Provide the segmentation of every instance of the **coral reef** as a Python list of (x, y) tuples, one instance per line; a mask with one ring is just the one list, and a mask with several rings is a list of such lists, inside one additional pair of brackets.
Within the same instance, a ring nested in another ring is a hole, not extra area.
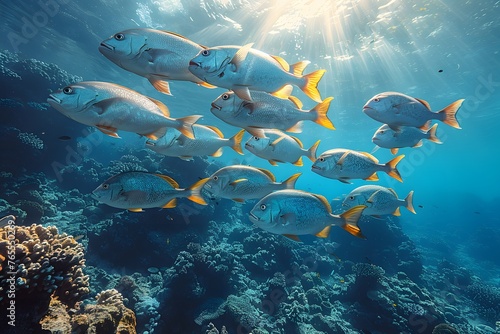
[(95, 304), (80, 305), (78, 310), (68, 310), (68, 307), (55, 298), (51, 299), (49, 308), (46, 315), (40, 321), (41, 328), (52, 333), (64, 334), (77, 333), (85, 333), (106, 334), (110, 333), (129, 334), (136, 334), (136, 320), (134, 312), (124, 306), (122, 295), (117, 291), (112, 289), (103, 291), (97, 295)]
[(11, 299), (8, 294), (13, 293), (18, 313), (22, 311), (32, 315), (36, 322), (45, 311), (49, 305), (51, 295), (55, 296), (62, 302), (72, 308), (84, 296), (89, 293), (89, 277), (83, 273), (85, 262), (83, 248), (74, 238), (63, 233), (59, 234), (56, 227), (50, 226), (46, 228), (40, 225), (33, 224), (29, 227), (19, 226), (0, 228), (0, 254), (3, 259), (8, 258), (11, 262), (0, 271), (0, 303), (1, 307), (7, 307)]

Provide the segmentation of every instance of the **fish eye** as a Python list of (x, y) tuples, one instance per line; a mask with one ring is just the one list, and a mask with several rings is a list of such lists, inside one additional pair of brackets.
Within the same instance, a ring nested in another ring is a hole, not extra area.
[(379, 102), (380, 100), (380, 98), (374, 98), (373, 101), (375, 102)]
[(109, 188), (109, 184), (103, 184), (102, 187), (104, 189), (108, 189)]
[(349, 198), (350, 200), (354, 200), (354, 196), (350, 196)]
[(204, 50), (200, 53), (204, 56), (206, 56), (210, 55), (210, 51), (205, 49), (206, 50)]
[(216, 181), (218, 180), (218, 176), (213, 176), (213, 180)]
[(124, 39), (125, 39), (125, 37), (123, 33), (118, 33), (114, 35), (114, 38), (119, 41), (120, 41)]
[(384, 134), (384, 132), (386, 131), (382, 130), (381, 129), (380, 134)]
[(261, 139), (259, 137), (255, 136), (252, 138), (256, 141), (259, 141)]
[(321, 162), (324, 162), (326, 160), (322, 157), (321, 156), (318, 160)]
[(226, 93), (222, 95), (222, 99), (224, 100), (228, 100), (230, 96), (230, 95)]
[(67, 86), (68, 87), (63, 88), (63, 90), (62, 90), (64, 94), (71, 94), (73, 93), (73, 89), (71, 87)]
[(266, 209), (266, 205), (265, 204), (261, 204), (260, 207), (261, 210), (265, 210)]

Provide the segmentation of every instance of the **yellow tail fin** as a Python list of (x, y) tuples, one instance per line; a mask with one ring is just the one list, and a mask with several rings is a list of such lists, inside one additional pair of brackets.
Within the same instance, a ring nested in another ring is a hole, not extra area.
[(192, 125), (198, 121), (198, 119), (202, 117), (201, 115), (191, 115), (193, 116), (189, 116), (177, 119), (180, 123), (176, 128), (178, 130), (187, 137), (191, 139), (194, 139), (194, 134), (193, 132)]
[(205, 178), (203, 179), (198, 181), (188, 188), (186, 189), (189, 193), (190, 194), (187, 198), (192, 201), (199, 204), (203, 205), (207, 205), (206, 201), (204, 199), (201, 195), (201, 190), (206, 182), (210, 179), (209, 178)]
[(414, 191), (413, 190), (409, 192), (409, 193), (404, 200), (405, 204), (405, 207), (411, 212), (415, 214), (416, 214), (416, 212), (413, 206), (413, 195)]
[(238, 153), (242, 155), (244, 154), (242, 150), (241, 144), (243, 136), (245, 132), (244, 128), (243, 130), (240, 130), (239, 132), (229, 139), (231, 144), (232, 149), (236, 151)]
[(451, 126), (458, 129), (462, 129), (461, 128), (456, 118), (456, 114), (458, 110), (461, 106), (464, 100), (465, 99), (461, 99), (454, 102), (442, 110), (438, 112), (439, 118), (442, 122)]
[(317, 86), (322, 77), (326, 71), (326, 70), (322, 69), (313, 72), (302, 77), (305, 79), (304, 85), (300, 87), (303, 92), (313, 100), (317, 102), (321, 102), (322, 100), (319, 92), (317, 88)]
[(401, 155), (394, 158), (385, 164), (387, 174), (397, 180), (401, 182), (403, 182), (402, 178), (398, 170), (397, 169), (397, 165), (405, 156), (406, 155)]
[(313, 162), (317, 159), (316, 155), (317, 149), (320, 143), (320, 140), (318, 140), (311, 146), (307, 152), (307, 157)]
[(359, 238), (366, 239), (366, 237), (362, 234), (360, 229), (358, 226), (358, 221), (361, 216), (363, 211), (367, 207), (364, 205), (358, 205), (341, 214), (340, 217), (342, 218), (343, 224), (341, 227), (349, 233)]
[(313, 120), (317, 123), (329, 129), (335, 130), (335, 128), (333, 124), (329, 118), (328, 119), (327, 114), (329, 110), (330, 104), (333, 99), (333, 97), (329, 97), (314, 107), (310, 112), (314, 113), (317, 117)]
[(442, 143), (436, 135), (437, 128), (438, 124), (437, 123), (433, 125), (428, 132), (428, 136), (429, 136), (427, 139), (438, 144), (442, 144)]

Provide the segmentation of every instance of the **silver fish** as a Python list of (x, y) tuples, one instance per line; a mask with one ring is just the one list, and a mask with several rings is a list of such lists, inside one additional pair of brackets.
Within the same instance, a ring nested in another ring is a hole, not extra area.
[(307, 120), (313, 121), (329, 129), (335, 129), (332, 123), (327, 116), (330, 104), (333, 98), (329, 97), (309, 111), (300, 110), (303, 104), (294, 97), (290, 97), (286, 99), (280, 98), (264, 92), (252, 92), (254, 99), (250, 102), (242, 99), (233, 92), (227, 92), (220, 95), (217, 99), (212, 102), (211, 112), (216, 116), (228, 124), (243, 128), (253, 135), (260, 137), (264, 137), (261, 129), (275, 129), (292, 132), (301, 132), (301, 122)]
[(401, 93), (395, 92), (385, 92), (376, 95), (367, 102), (363, 108), (363, 112), (373, 119), (386, 124), (394, 130), (399, 131), (399, 126), (405, 126), (418, 127), (427, 130), (426, 126), (429, 120), (439, 120), (460, 130), (460, 126), (456, 118), (456, 114), (465, 99), (457, 100), (445, 108), (437, 112), (432, 112), (429, 103), (424, 100), (411, 97)]
[(402, 178), (396, 167), (399, 162), (405, 157), (401, 155), (384, 164), (380, 164), (376, 158), (367, 152), (362, 152), (346, 149), (332, 149), (324, 152), (316, 159), (312, 166), (312, 171), (327, 178), (337, 179), (344, 183), (349, 183), (348, 180), (353, 179), (363, 179), (373, 181), (378, 181), (377, 171), (384, 171), (390, 176), (401, 182)]
[(429, 130), (425, 131), (412, 127), (400, 127), (399, 132), (395, 131), (385, 124), (380, 127), (375, 133), (372, 139), (373, 143), (380, 147), (390, 149), (393, 154), (397, 153), (399, 148), (410, 147), (419, 147), (423, 145), (423, 139), (427, 139), (438, 144), (443, 143), (436, 137), (436, 132), (438, 124), (436, 122)]
[(243, 202), (248, 199), (252, 199), (261, 198), (273, 191), (284, 189), (293, 189), (297, 180), (301, 173), (296, 173), (283, 182), (276, 182), (275, 176), (269, 171), (265, 169), (242, 165), (225, 166), (210, 176), (208, 181), (204, 184), (204, 189), (209, 192), (212, 196), (223, 198), (231, 199), (237, 202)]
[(282, 190), (274, 192), (264, 197), (254, 206), (249, 215), (249, 219), (257, 226), (269, 232), (277, 234), (281, 234), (296, 241), (299, 241), (298, 235), (303, 235), (310, 234), (322, 238), (327, 238), (330, 232), (331, 226), (339, 226), (356, 237), (365, 238), (357, 224), (359, 218), (365, 206), (357, 206), (339, 215), (334, 215), (328, 202), (324, 196), (298, 190), (292, 190)]
[(410, 191), (405, 199), (399, 199), (397, 194), (393, 189), (375, 185), (366, 185), (357, 188), (350, 192), (345, 198), (342, 205), (348, 209), (360, 205), (365, 205), (366, 209), (363, 211), (363, 215), (372, 215), (374, 216), (387, 215), (391, 214), (396, 216), (400, 216), (400, 206), (404, 206), (411, 212), (415, 214), (416, 213), (413, 206), (413, 191)]
[(322, 102), (317, 85), (326, 70), (318, 70), (306, 75), (302, 76), (303, 69), (310, 63), (306, 61), (302, 61), (290, 66), (283, 58), (276, 56), (272, 56), (256, 49), (251, 48), (252, 44), (248, 44), (244, 46), (236, 46), (230, 45), (213, 47), (202, 50), (189, 62), (189, 70), (199, 78), (213, 85), (229, 89), (235, 92), (241, 99), (249, 101), (253, 99), (254, 92), (249, 91), (263, 91), (280, 95), (280, 90), (290, 84), (297, 86), (307, 95), (316, 102)]
[(210, 155), (216, 157), (222, 156), (222, 147), (228, 146), (234, 149), (237, 153), (242, 154), (241, 143), (245, 130), (242, 130), (232, 137), (228, 139), (224, 138), (222, 133), (217, 127), (195, 124), (193, 126), (194, 139), (190, 139), (175, 129), (167, 129), (166, 134), (157, 140), (146, 140), (146, 147), (160, 154), (167, 156), (179, 157), (184, 160), (192, 160), (193, 156), (199, 156)]
[(175, 128), (190, 138), (193, 138), (192, 126), (201, 116), (195, 115), (177, 119), (171, 118), (168, 108), (161, 102), (145, 96), (125, 87), (111, 83), (94, 81), (87, 81), (70, 85), (50, 95), (47, 101), (51, 106), (66, 116), (82, 124), (94, 126), (107, 135), (118, 138), (117, 130), (134, 132), (152, 139), (156, 139), (164, 135), (168, 127)]
[(256, 136), (251, 137), (245, 144), (245, 148), (254, 154), (269, 161), (273, 165), (277, 165), (277, 162), (285, 162), (292, 163), (297, 166), (303, 166), (302, 156), (307, 156), (313, 163), (316, 159), (316, 153), (320, 140), (319, 140), (307, 150), (303, 148), (302, 142), (297, 138), (286, 134), (278, 130), (271, 129), (267, 129), (263, 131), (265, 137), (261, 138)]
[(122, 31), (117, 33), (100, 43), (99, 50), (103, 55), (117, 65), (128, 71), (132, 72), (148, 79), (151, 84), (159, 91), (166, 94), (171, 95), (169, 84), (167, 80), (175, 80), (190, 81), (209, 88), (215, 87), (199, 79), (188, 70), (189, 61), (205, 47), (191, 41), (185, 37), (172, 32), (143, 28), (136, 28)]
[(96, 188), (91, 194), (93, 198), (103, 203), (116, 208), (125, 209), (134, 212), (141, 212), (143, 208), (174, 208), (177, 202), (177, 198), (185, 197), (196, 203), (204, 205), (207, 205), (200, 192), (208, 177), (197, 182), (190, 187), (185, 189), (181, 189), (176, 181), (169, 176), (144, 172), (125, 172), (111, 177)]

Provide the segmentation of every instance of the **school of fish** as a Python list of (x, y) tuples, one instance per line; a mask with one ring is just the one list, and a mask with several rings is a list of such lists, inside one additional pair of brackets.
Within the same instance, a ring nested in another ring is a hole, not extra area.
[[(317, 86), (326, 70), (320, 69), (304, 75), (304, 70), (310, 62), (303, 60), (291, 65), (283, 58), (254, 48), (252, 43), (241, 46), (232, 45), (204, 46), (176, 33), (144, 28), (119, 31), (101, 42), (98, 48), (102, 55), (123, 69), (146, 78), (157, 91), (172, 96), (170, 81), (188, 81), (207, 88), (229, 89), (206, 106), (222, 122), (241, 129), (227, 137), (214, 125), (197, 124), (202, 115), (173, 118), (164, 103), (114, 83), (94, 81), (76, 82), (48, 95), (47, 103), (64, 115), (82, 124), (94, 127), (108, 136), (120, 138), (119, 131), (133, 132), (146, 137), (145, 146), (158, 154), (189, 160), (196, 156), (221, 156), (225, 146), (243, 155), (242, 141), (246, 131), (251, 135), (244, 145), (245, 149), (274, 166), (280, 163), (289, 163), (301, 168), (304, 156), (312, 161), (311, 171), (328, 179), (335, 179), (348, 185), (352, 179), (379, 181), (377, 172), (383, 172), (403, 183), (397, 165), (405, 156), (400, 155), (383, 164), (370, 153), (343, 148), (331, 147), (317, 155), (320, 138), (309, 148), (305, 148), (300, 139), (284, 132), (301, 133), (303, 121), (311, 121), (330, 130), (336, 130), (328, 114), (333, 97), (322, 98)], [(281, 182), (267, 169), (238, 164), (222, 167), (210, 176), (182, 189), (171, 176), (136, 171), (123, 172), (106, 180), (93, 191), (91, 196), (100, 202), (116, 208), (139, 212), (146, 208), (175, 208), (178, 198), (186, 198), (200, 205), (207, 205), (207, 199), (229, 199), (237, 202), (258, 201), (249, 213), (249, 220), (263, 230), (299, 241), (299, 235), (312, 235), (322, 238), (328, 238), (332, 226), (338, 226), (356, 237), (365, 238), (357, 222), (363, 214), (376, 217), (388, 215), (401, 215), (400, 206), (415, 214), (412, 191), (402, 200), (393, 189), (375, 185), (360, 186), (345, 196), (341, 206), (346, 210), (339, 214), (334, 214), (328, 200), (322, 195), (296, 189), (296, 183), (301, 173), (296, 173)], [(367, 101), (362, 108), (364, 114), (384, 124), (373, 134), (372, 143), (396, 154), (400, 148), (422, 146), (424, 139), (441, 144), (436, 134), (438, 124), (430, 125), (434, 119), (460, 130), (456, 114), (464, 100), (457, 100), (438, 112), (433, 112), (427, 101), (396, 92), (382, 92)], [(291, 93), (295, 85), (317, 104), (310, 110), (303, 110), (303, 103)]]

